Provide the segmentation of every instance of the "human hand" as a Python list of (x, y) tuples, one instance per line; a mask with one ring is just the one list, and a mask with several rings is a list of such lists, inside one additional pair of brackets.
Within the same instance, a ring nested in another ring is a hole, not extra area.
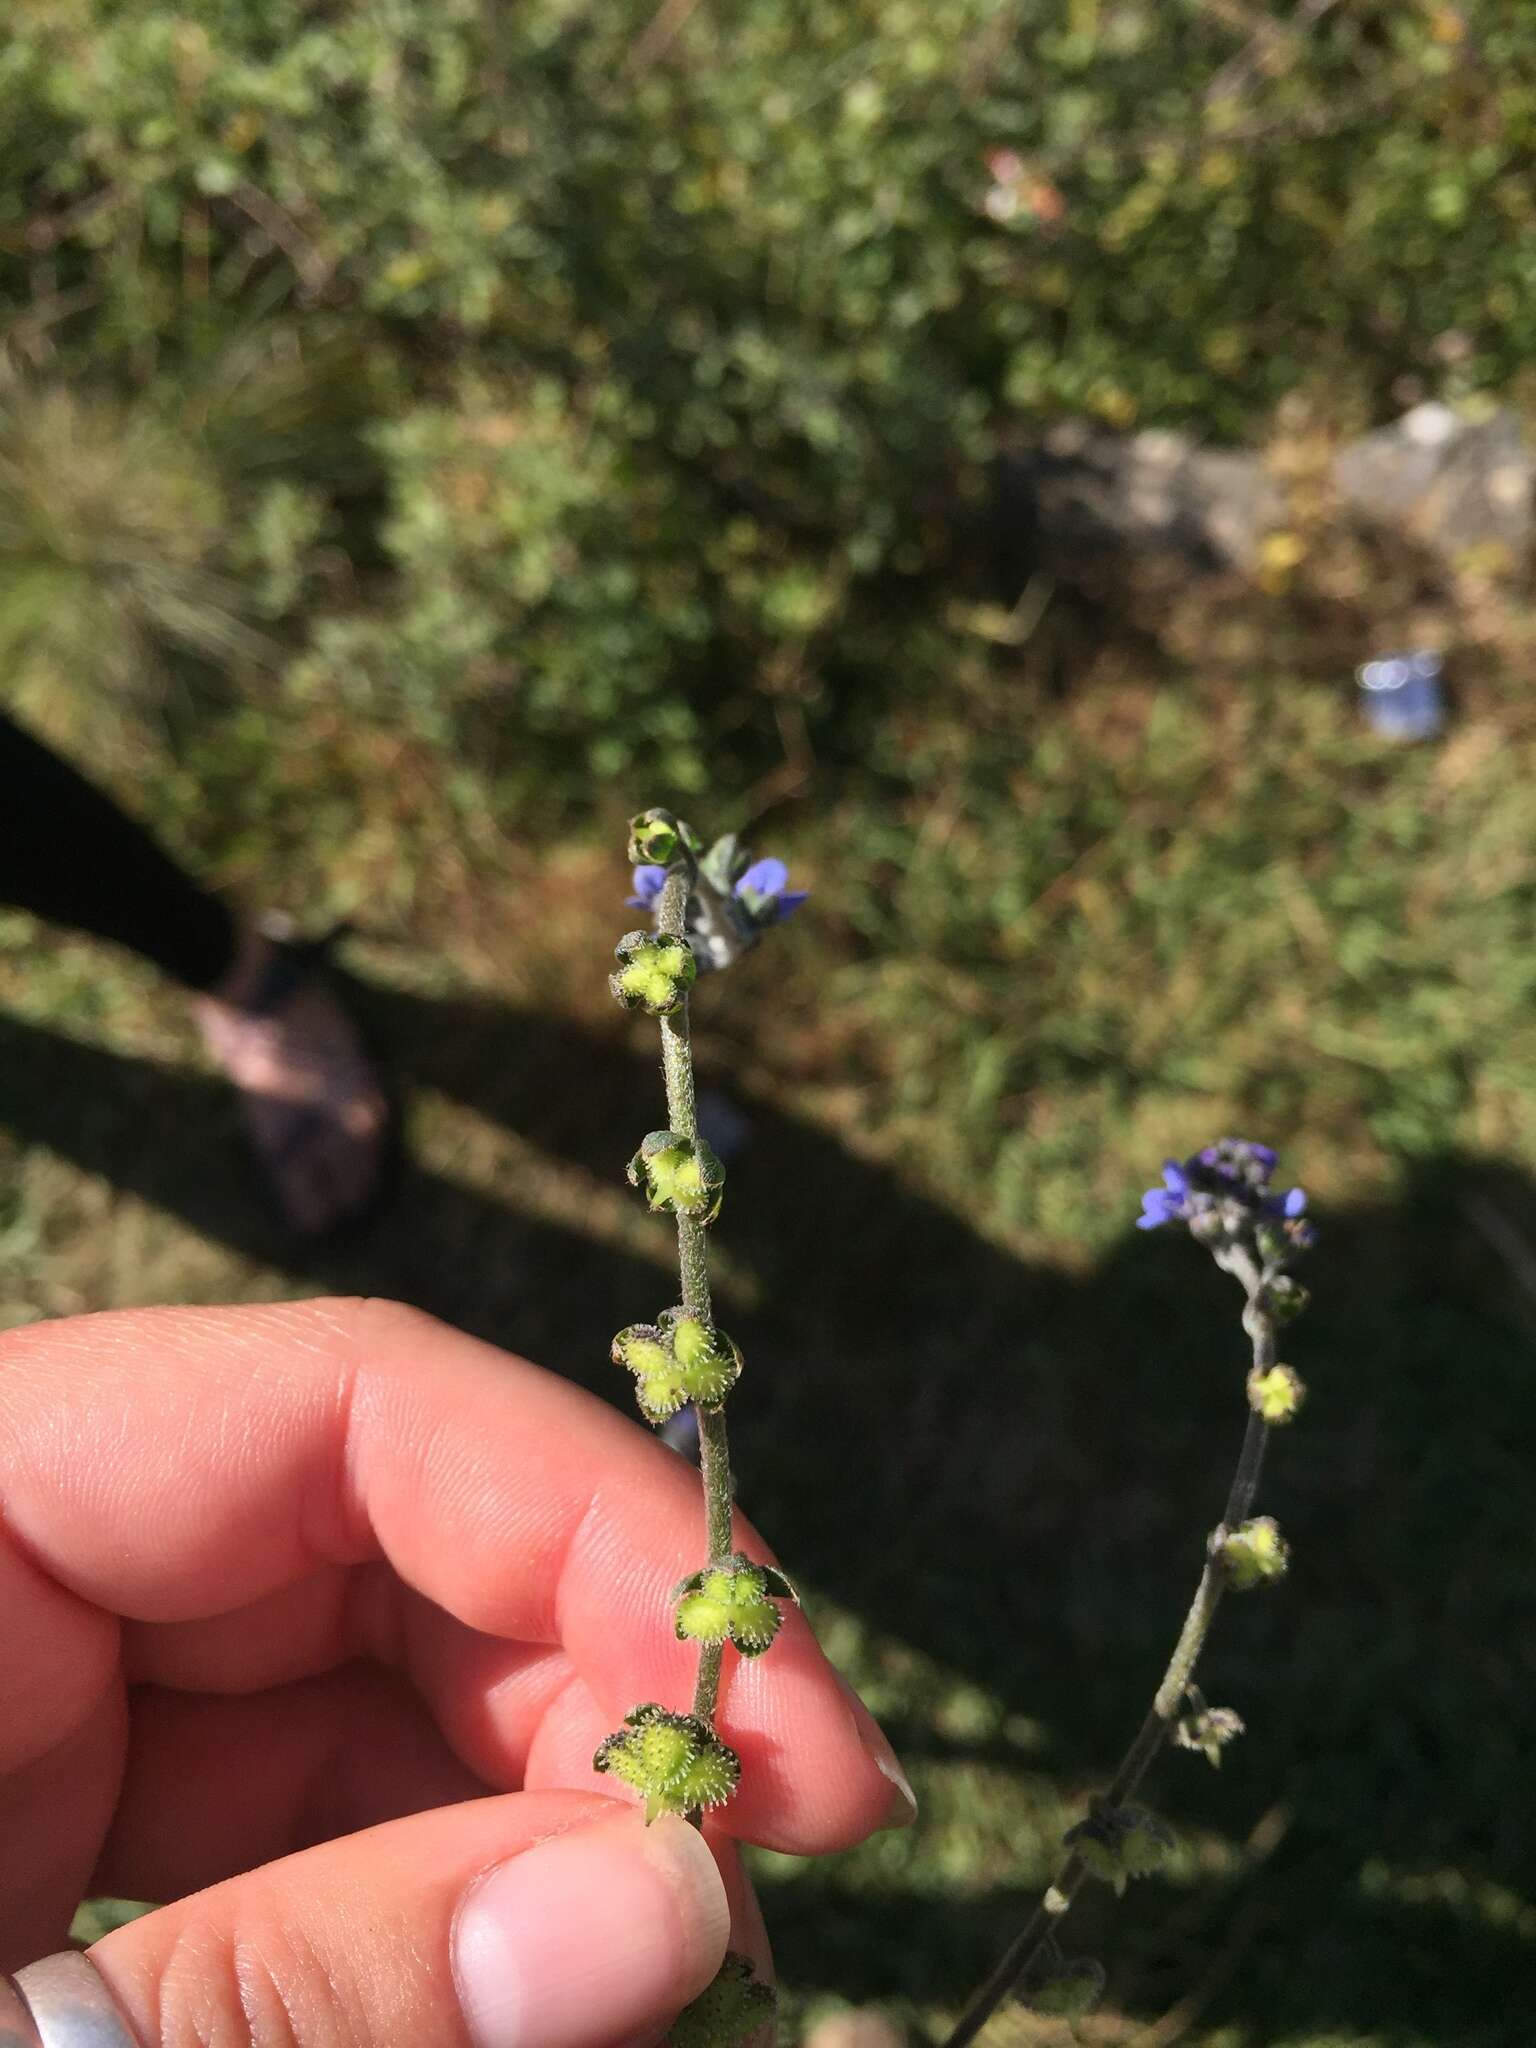
[[(686, 1704), (694, 1654), (668, 1627), (671, 1588), (699, 1560), (699, 1478), (687, 1464), (589, 1394), (413, 1311), (387, 1303), (332, 1301), (267, 1307), (133, 1311), (34, 1325), (0, 1338), (0, 1965), (10, 1970), (63, 1945), (76, 1902), (93, 1891), (173, 1902), (100, 1940), (90, 1953), (146, 2048), (606, 2048), (652, 2040), (713, 1975), (728, 1944), (768, 1967), (765, 1935), (730, 1837), (804, 1855), (836, 1850), (912, 1815), (910, 1795), (884, 1739), (791, 1611), (771, 1658), (733, 1664), (718, 1725), (743, 1760), (742, 1788), (706, 1835), (670, 1818), (650, 1827), (590, 1769), (593, 1749), (637, 1700)], [(760, 1538), (738, 1520), (737, 1546), (766, 1557)]]

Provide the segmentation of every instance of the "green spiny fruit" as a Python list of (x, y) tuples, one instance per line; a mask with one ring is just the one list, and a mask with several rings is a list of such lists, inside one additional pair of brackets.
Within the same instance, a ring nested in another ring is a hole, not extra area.
[(1091, 1874), (1112, 1885), (1117, 1894), (1123, 1893), (1128, 1879), (1150, 1873), (1163, 1862), (1175, 1843), (1168, 1828), (1146, 1809), (1135, 1806), (1110, 1807), (1096, 1800), (1087, 1817), (1065, 1833), (1063, 1843), (1079, 1856)]
[(727, 1954), (713, 1982), (675, 2019), (669, 2032), (670, 2048), (738, 2048), (766, 2025), (777, 2002), (772, 1988), (756, 1978), (748, 1958), (733, 1952)]
[(679, 1309), (666, 1312), (659, 1321), (670, 1340), (673, 1354), (682, 1370), (682, 1382), (689, 1398), (705, 1407), (717, 1406), (739, 1378), (742, 1364), (740, 1351), (728, 1336), (702, 1319)]
[(691, 1140), (671, 1131), (650, 1132), (628, 1166), (629, 1183), (644, 1190), (652, 1211), (684, 1215), (704, 1223), (712, 1222), (720, 1209), (725, 1175), (721, 1162), (704, 1140)]
[(690, 1397), (684, 1374), (665, 1333), (655, 1326), (634, 1325), (622, 1331), (613, 1339), (612, 1360), (635, 1376), (637, 1403), (643, 1416), (654, 1425), (658, 1425), (680, 1410)]
[(675, 1013), (683, 1004), (698, 971), (692, 950), (682, 940), (634, 930), (623, 937), (614, 950), (621, 966), (610, 978), (609, 986), (616, 999), (627, 1009), (642, 1009), (648, 1014), (659, 1017)]
[(692, 1716), (672, 1713), (655, 1703), (646, 1703), (627, 1714), (624, 1727), (607, 1737), (593, 1757), (594, 1771), (613, 1775), (643, 1795), (647, 1824), (663, 1813), (684, 1813), (722, 1804), (733, 1794), (741, 1772), (737, 1755), (717, 1739), (706, 1723)]
[(1214, 1768), (1220, 1768), (1222, 1749), (1245, 1731), (1245, 1723), (1233, 1709), (1207, 1707), (1197, 1688), (1191, 1688), (1190, 1706), (1174, 1726), (1171, 1739), (1176, 1746), (1203, 1754)]
[(715, 1808), (727, 1802), (735, 1792), (740, 1776), (740, 1764), (735, 1752), (717, 1741), (711, 1741), (694, 1760), (675, 1789), (679, 1812)]
[(774, 1641), (783, 1617), (775, 1601), (797, 1598), (786, 1576), (771, 1567), (757, 1565), (739, 1553), (723, 1563), (695, 1574), (680, 1585), (675, 1629), (679, 1639), (703, 1642), (731, 1642), (745, 1657), (763, 1653)]
[(1289, 1547), (1272, 1517), (1265, 1516), (1245, 1521), (1235, 1530), (1225, 1533), (1221, 1540), (1219, 1554), (1230, 1584), (1234, 1590), (1242, 1591), (1278, 1581), (1286, 1572), (1289, 1559)]
[(1250, 1408), (1267, 1423), (1274, 1425), (1286, 1424), (1295, 1417), (1305, 1397), (1306, 1389), (1299, 1375), (1289, 1365), (1277, 1364), (1264, 1371), (1254, 1368), (1248, 1376), (1247, 1391)]

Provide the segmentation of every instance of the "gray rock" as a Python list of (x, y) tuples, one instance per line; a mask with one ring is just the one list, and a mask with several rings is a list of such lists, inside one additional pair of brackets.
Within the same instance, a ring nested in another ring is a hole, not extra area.
[(1333, 479), (1342, 498), (1359, 514), (1380, 525), (1403, 531), (1451, 562), (1472, 549), (1498, 547), (1514, 559), (1523, 555), (1532, 538), (1536, 468), (1517, 414), (1504, 407), (1481, 419), (1469, 419), (1445, 405), (1429, 401), (1414, 407), (1396, 422), (1342, 449), (1334, 460)]
[(1259, 456), (1245, 451), (1203, 448), (1177, 433), (1152, 430), (1124, 436), (1073, 422), (1053, 428), (1040, 443), (1013, 456), (1013, 480), (1025, 492), (1043, 550), (1133, 553), (1177, 558), (1196, 570), (1252, 569), (1265, 534), (1284, 523), (1284, 497)]

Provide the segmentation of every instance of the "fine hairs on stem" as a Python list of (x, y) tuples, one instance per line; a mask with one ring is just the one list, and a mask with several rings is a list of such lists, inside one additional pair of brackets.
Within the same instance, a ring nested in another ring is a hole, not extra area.
[[(707, 1559), (710, 1566), (728, 1563), (731, 1547), (733, 1485), (724, 1405), (698, 1407), (700, 1466), (705, 1498)], [(669, 1127), (696, 1150), (699, 1140), (688, 1003), (686, 995), (676, 1010), (659, 1017)], [(710, 1326), (712, 1317), (707, 1258), (706, 1223), (679, 1205), (676, 1212), (682, 1303), (685, 1312)], [(656, 915), (659, 936), (686, 944), (686, 913), (690, 887), (690, 872), (680, 865), (668, 873)], [(718, 1702), (724, 1640), (703, 1640), (700, 1644), (692, 1713), (711, 1727)]]
[[(647, 1324), (632, 1325), (614, 1338), (613, 1360), (634, 1375), (637, 1406), (658, 1427), (691, 1405), (696, 1419), (704, 1506), (703, 1561), (675, 1590), (674, 1633), (697, 1647), (696, 1677), (688, 1712), (653, 1701), (636, 1706), (597, 1750), (593, 1767), (618, 1778), (642, 1795), (647, 1822), (667, 1812), (701, 1824), (704, 1812), (731, 1799), (740, 1778), (740, 1761), (716, 1730), (726, 1647), (750, 1658), (769, 1650), (780, 1628), (782, 1603), (796, 1597), (783, 1573), (732, 1548), (733, 1487), (725, 1404), (742, 1370), (741, 1351), (714, 1321), (708, 1269), (708, 1232), (721, 1208), (725, 1170), (700, 1131), (692, 1059), (688, 995), (701, 970), (724, 969), (800, 903), (781, 861), (754, 861), (729, 837), (705, 851), (694, 833), (668, 811), (652, 810), (631, 821), (630, 846), (638, 904), (652, 909), (655, 929), (630, 931), (619, 942), (609, 988), (621, 1005), (659, 1020), (668, 1123), (647, 1135), (629, 1165), (629, 1178), (653, 1210), (673, 1215), (677, 1235), (680, 1300)], [(671, 2048), (731, 2048), (759, 2031), (773, 2007), (774, 1993), (755, 1979), (748, 1958), (729, 1953), (717, 1978), (672, 2026)]]
[(1168, 1742), (1205, 1754), (1213, 1764), (1244, 1725), (1232, 1710), (1208, 1708), (1194, 1684), (1195, 1669), (1224, 1594), (1271, 1583), (1285, 1573), (1288, 1547), (1270, 1518), (1250, 1519), (1270, 1432), (1293, 1418), (1305, 1393), (1298, 1375), (1278, 1361), (1278, 1328), (1305, 1307), (1307, 1296), (1286, 1269), (1315, 1240), (1302, 1189), (1281, 1196), (1269, 1192), (1277, 1155), (1268, 1146), (1228, 1138), (1164, 1169), (1163, 1186), (1146, 1193), (1139, 1228), (1184, 1224), (1244, 1290), (1243, 1325), (1252, 1346), (1246, 1429), (1221, 1521), (1211, 1534), (1197, 1588), (1152, 1705), (1103, 1794), (1091, 1800), (1088, 1815), (1064, 1836), (1066, 1855), (1042, 1901), (966, 2006), (944, 2048), (968, 2048), (1004, 2000), (1017, 1994), (1039, 2010), (1076, 2018), (1092, 2007), (1103, 1985), (1103, 1970), (1092, 1958), (1064, 1959), (1058, 1944), (1059, 1931), (1085, 1881), (1098, 1876), (1122, 1891), (1126, 1880), (1157, 1867), (1172, 1841), (1157, 1817), (1132, 1803), (1154, 1759)]

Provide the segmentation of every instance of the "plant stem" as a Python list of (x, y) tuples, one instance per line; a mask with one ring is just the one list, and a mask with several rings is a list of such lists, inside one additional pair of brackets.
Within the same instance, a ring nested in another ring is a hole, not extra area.
[[(706, 1506), (707, 1562), (713, 1564), (729, 1557), (732, 1547), (732, 1481), (724, 1407), (697, 1407), (701, 1470)], [(674, 1014), (660, 1018), (669, 1129), (696, 1144), (699, 1137), (687, 998)], [(713, 1324), (707, 1261), (706, 1225), (679, 1210), (676, 1216), (683, 1309), (707, 1324)], [(690, 868), (682, 865), (669, 871), (658, 906), (657, 932), (685, 943), (686, 914), (692, 879)], [(711, 1726), (718, 1702), (723, 1644), (701, 1643), (692, 1712)]]
[[(699, 1135), (692, 1059), (688, 1004), (686, 996), (677, 1011), (660, 1019), (664, 1075), (670, 1129), (696, 1145)], [(712, 1322), (705, 1224), (679, 1210), (676, 1216), (683, 1308), (706, 1323)], [(685, 923), (691, 877), (684, 867), (670, 871), (660, 899), (657, 923), (658, 933), (686, 944)]]
[[(709, 1560), (714, 1562), (726, 1559), (732, 1550), (732, 1483), (724, 1408), (697, 1408), (699, 1430), (700, 1462), (705, 1494)], [(695, 1717), (711, 1725), (717, 1707), (724, 1646), (719, 1642), (701, 1643), (692, 1708)]]
[[(1213, 1534), (1198, 1586), (1148, 1714), (1122, 1759), (1103, 1799), (1108, 1807), (1122, 1806), (1134, 1796), (1145, 1774), (1169, 1737), (1227, 1584), (1219, 1562), (1220, 1538), (1247, 1518), (1256, 1492), (1269, 1430), (1261, 1416), (1251, 1410), (1221, 1524)], [(1087, 1866), (1075, 1852), (1067, 1857), (1041, 1903), (969, 2002), (944, 2044), (944, 2048), (969, 2048), (1002, 2002), (1019, 1987), (1052, 1940), (1087, 1876)], [(1266, 1275), (1240, 1247), (1220, 1262), (1240, 1279), (1248, 1296), (1243, 1323), (1252, 1340), (1254, 1365), (1265, 1371), (1276, 1361), (1276, 1337), (1273, 1319), (1259, 1304)]]

